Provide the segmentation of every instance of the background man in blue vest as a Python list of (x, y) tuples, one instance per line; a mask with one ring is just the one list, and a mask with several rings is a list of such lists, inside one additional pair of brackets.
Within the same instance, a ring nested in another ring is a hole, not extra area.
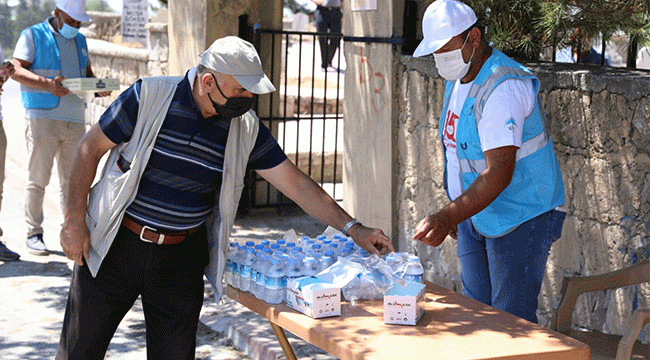
[(551, 244), (560, 237), (565, 214), (562, 176), (544, 122), (543, 110), (537, 99), (539, 81), (528, 69), (488, 45), (472, 9), (457, 0), (437, 0), (428, 7), (423, 18), (423, 39), (413, 56), (433, 55), (440, 76), (447, 80), (444, 105), (439, 124), (440, 134), (446, 156), (445, 183), (451, 202), (440, 210), (426, 217), (417, 225), (414, 238), (432, 246), (439, 246), (448, 235), (457, 236), (463, 291), (465, 295), (536, 323), (537, 298)]
[[(62, 209), (64, 205), (72, 160), (79, 141), (85, 133), (85, 105), (83, 100), (61, 85), (61, 81), (67, 78), (93, 77), (85, 37), (78, 32), (82, 22), (91, 20), (86, 12), (86, 0), (58, 0), (54, 15), (43, 22), (23, 30), (17, 42), (13, 56), (15, 71), (13, 78), (21, 84), (22, 101), (25, 108), (26, 125), (26, 140), (29, 159), (29, 175), (25, 193), (25, 212), (28, 229), (26, 245), (31, 253), (38, 255), (49, 255), (43, 240), (43, 207), (44, 191), (50, 180), (54, 159), (56, 158), (60, 183)], [(107, 96), (111, 92), (101, 92), (97, 96)]]

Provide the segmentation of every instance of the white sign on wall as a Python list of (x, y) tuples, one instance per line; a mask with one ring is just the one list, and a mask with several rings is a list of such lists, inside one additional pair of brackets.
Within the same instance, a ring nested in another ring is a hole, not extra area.
[(131, 43), (136, 42), (146, 46), (147, 41), (147, 34), (145, 26), (148, 22), (148, 0), (123, 0), (122, 23), (121, 29), (122, 33), (122, 41)]

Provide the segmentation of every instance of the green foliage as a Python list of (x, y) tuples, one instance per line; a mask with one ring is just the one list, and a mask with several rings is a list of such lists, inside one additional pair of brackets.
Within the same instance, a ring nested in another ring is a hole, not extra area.
[(89, 11), (108, 12), (112, 13), (115, 12), (108, 4), (105, 0), (88, 0), (86, 4), (86, 10)]
[(43, 0), (39, 1), (33, 0), (29, 5), (25, 0), (21, 0), (18, 6), (13, 27), (13, 38), (10, 45), (13, 46), (17, 40), (22, 30), (35, 24), (42, 22), (52, 14), (56, 7), (56, 4), (54, 0)]
[(14, 37), (14, 23), (11, 19), (11, 12), (9, 6), (4, 2), (0, 4), (0, 43), (4, 49), (13, 46)]
[(541, 4), (544, 0), (515, 0), (511, 1), (495, 0), (462, 0), (474, 10), (480, 23), (486, 31), (486, 39), (493, 42), (493, 46), (510, 56), (521, 59), (533, 60), (538, 58), (541, 48), (541, 34), (537, 32), (535, 27), (541, 16)]
[(626, 33), (632, 42), (650, 45), (650, 0), (476, 0), (461, 0), (474, 9), (480, 23), (486, 30), (486, 39), (493, 42), (493, 46), (513, 57), (530, 60), (538, 59), (542, 47), (550, 47), (561, 48), (569, 45), (584, 46), (590, 40), (601, 35), (606, 40), (619, 31)]
[(558, 48), (570, 45), (575, 46), (585, 46), (588, 41), (600, 35), (607, 41), (616, 31), (621, 31), (627, 34), (633, 42), (646, 43), (650, 40), (650, 27), (649, 23), (650, 7), (650, 2), (646, 0), (544, 0), (541, 9), (542, 16), (536, 30), (543, 35), (543, 41), (546, 45)]

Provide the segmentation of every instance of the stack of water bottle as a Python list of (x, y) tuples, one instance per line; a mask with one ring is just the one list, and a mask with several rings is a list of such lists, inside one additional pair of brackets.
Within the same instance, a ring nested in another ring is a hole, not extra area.
[(372, 299), (381, 299), (388, 288), (394, 283), (399, 282), (405, 285), (407, 282), (412, 281), (423, 283), (423, 269), (419, 257), (408, 253), (394, 252), (388, 254), (382, 258), (376, 255), (371, 255), (366, 251), (362, 249), (352, 255), (347, 259), (362, 264), (363, 271), (354, 279), (342, 288), (342, 292), (343, 298), (349, 301)]
[(261, 241), (258, 245), (251, 241), (241, 244), (234, 242), (230, 243), (225, 275), (225, 279), (228, 284), (240, 290), (249, 292), (258, 298), (268, 303), (275, 304), (285, 302), (287, 279), (315, 275), (335, 263), (339, 257), (351, 255), (359, 247), (350, 239), (341, 235), (334, 235), (331, 239), (319, 234), (317, 238), (302, 237), (298, 243), (280, 239), (273, 241)]
[(364, 250), (358, 247), (351, 238), (336, 233), (331, 239), (321, 234), (315, 238), (302, 237), (297, 243), (283, 239), (271, 241), (262, 241), (258, 244), (250, 240), (241, 245), (235, 242), (230, 243), (226, 270), (224, 275), (227, 283), (237, 289), (249, 292), (259, 299), (271, 304), (277, 304), (285, 301), (286, 295), (287, 279), (305, 276), (313, 276), (335, 263), (340, 256), (363, 265), (365, 271), (343, 289), (343, 294), (346, 299), (365, 299), (376, 298), (378, 291), (382, 294), (389, 285), (401, 278), (422, 282), (423, 271), (419, 259), (415, 256), (402, 253), (390, 253), (383, 259), (375, 255), (371, 256)]

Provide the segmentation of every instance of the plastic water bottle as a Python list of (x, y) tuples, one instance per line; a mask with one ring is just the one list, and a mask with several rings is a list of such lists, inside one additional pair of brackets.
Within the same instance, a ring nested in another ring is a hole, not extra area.
[(265, 273), (269, 266), (271, 257), (265, 251), (257, 263), (257, 273), (256, 282), (255, 286), (256, 290), (255, 296), (259, 299), (265, 301), (265, 285), (266, 287), (265, 281), (266, 281), (265, 277)]
[(303, 273), (302, 260), (292, 257), (287, 260), (286, 269), (286, 273), (287, 279), (291, 279), (296, 278), (303, 276)]
[(274, 242), (281, 246), (284, 246), (286, 244), (286, 240), (284, 239), (278, 239)]
[(239, 245), (238, 250), (233, 260), (232, 287), (239, 289), (240, 287), (241, 264), (246, 247), (245, 245)]
[(328, 238), (324, 235), (318, 235), (316, 238), (318, 241), (322, 243), (323, 241), (327, 239)]
[(251, 286), (252, 270), (252, 266), (256, 259), (255, 254), (255, 250), (252, 248), (247, 248), (245, 253), (240, 264), (240, 283), (239, 288), (243, 291), (250, 291)]
[(323, 254), (323, 253), (321, 249), (321, 245), (319, 244), (313, 244), (311, 247), (310, 253), (316, 258), (317, 258), (319, 261)]
[(293, 250), (296, 246), (295, 242), (287, 242), (285, 245), (285, 246), (287, 249), (289, 253)]
[(340, 257), (344, 257), (346, 258), (350, 256), (353, 252), (352, 247), (347, 247), (347, 246), (342, 249)]
[(323, 255), (320, 262), (320, 271), (322, 271), (326, 269), (332, 265), (336, 262), (336, 256), (332, 250), (326, 250)]
[(233, 259), (235, 256), (238, 250), (238, 244), (235, 242), (230, 242), (229, 247), (227, 259), (227, 264), (224, 276), (227, 284), (232, 286), (233, 261)]
[(419, 258), (417, 256), (411, 255), (408, 259), (406, 270), (404, 275), (404, 279), (421, 283), (423, 283), (423, 268)]
[(337, 256), (339, 256), (341, 252), (341, 250), (339, 247), (338, 243), (333, 242), (328, 245), (328, 247), (324, 250), (326, 251), (330, 250), (331, 251)]
[(315, 276), (320, 270), (320, 260), (315, 258), (312, 253), (307, 253), (306, 255), (305, 253), (305, 257), (303, 260), (303, 271), (304, 275), (309, 276)]
[(279, 244), (275, 243), (274, 243), (270, 245), (270, 249), (274, 252), (279, 250), (280, 246)]
[(309, 236), (302, 236), (300, 239), (300, 245), (304, 246), (307, 241), (311, 239), (310, 238)]
[(265, 275), (265, 292), (264, 297), (266, 302), (270, 304), (278, 304), (284, 301), (286, 294), (286, 277), (283, 266), (283, 263), (281, 259), (272, 256), (270, 260), (270, 265)]
[(260, 242), (260, 246), (261, 245), (266, 248), (269, 247), (270, 243), (271, 242), (267, 240), (263, 240)]
[(253, 241), (248, 241), (245, 243), (246, 247), (247, 248), (254, 248), (255, 244)]
[(295, 246), (289, 253), (290, 256), (293, 257), (303, 259), (305, 254), (304, 255), (302, 247), (298, 246)]
[(316, 244), (316, 242), (314, 239), (308, 238), (303, 242), (301, 242), (302, 248), (306, 250), (311, 249), (311, 246), (314, 244)]

